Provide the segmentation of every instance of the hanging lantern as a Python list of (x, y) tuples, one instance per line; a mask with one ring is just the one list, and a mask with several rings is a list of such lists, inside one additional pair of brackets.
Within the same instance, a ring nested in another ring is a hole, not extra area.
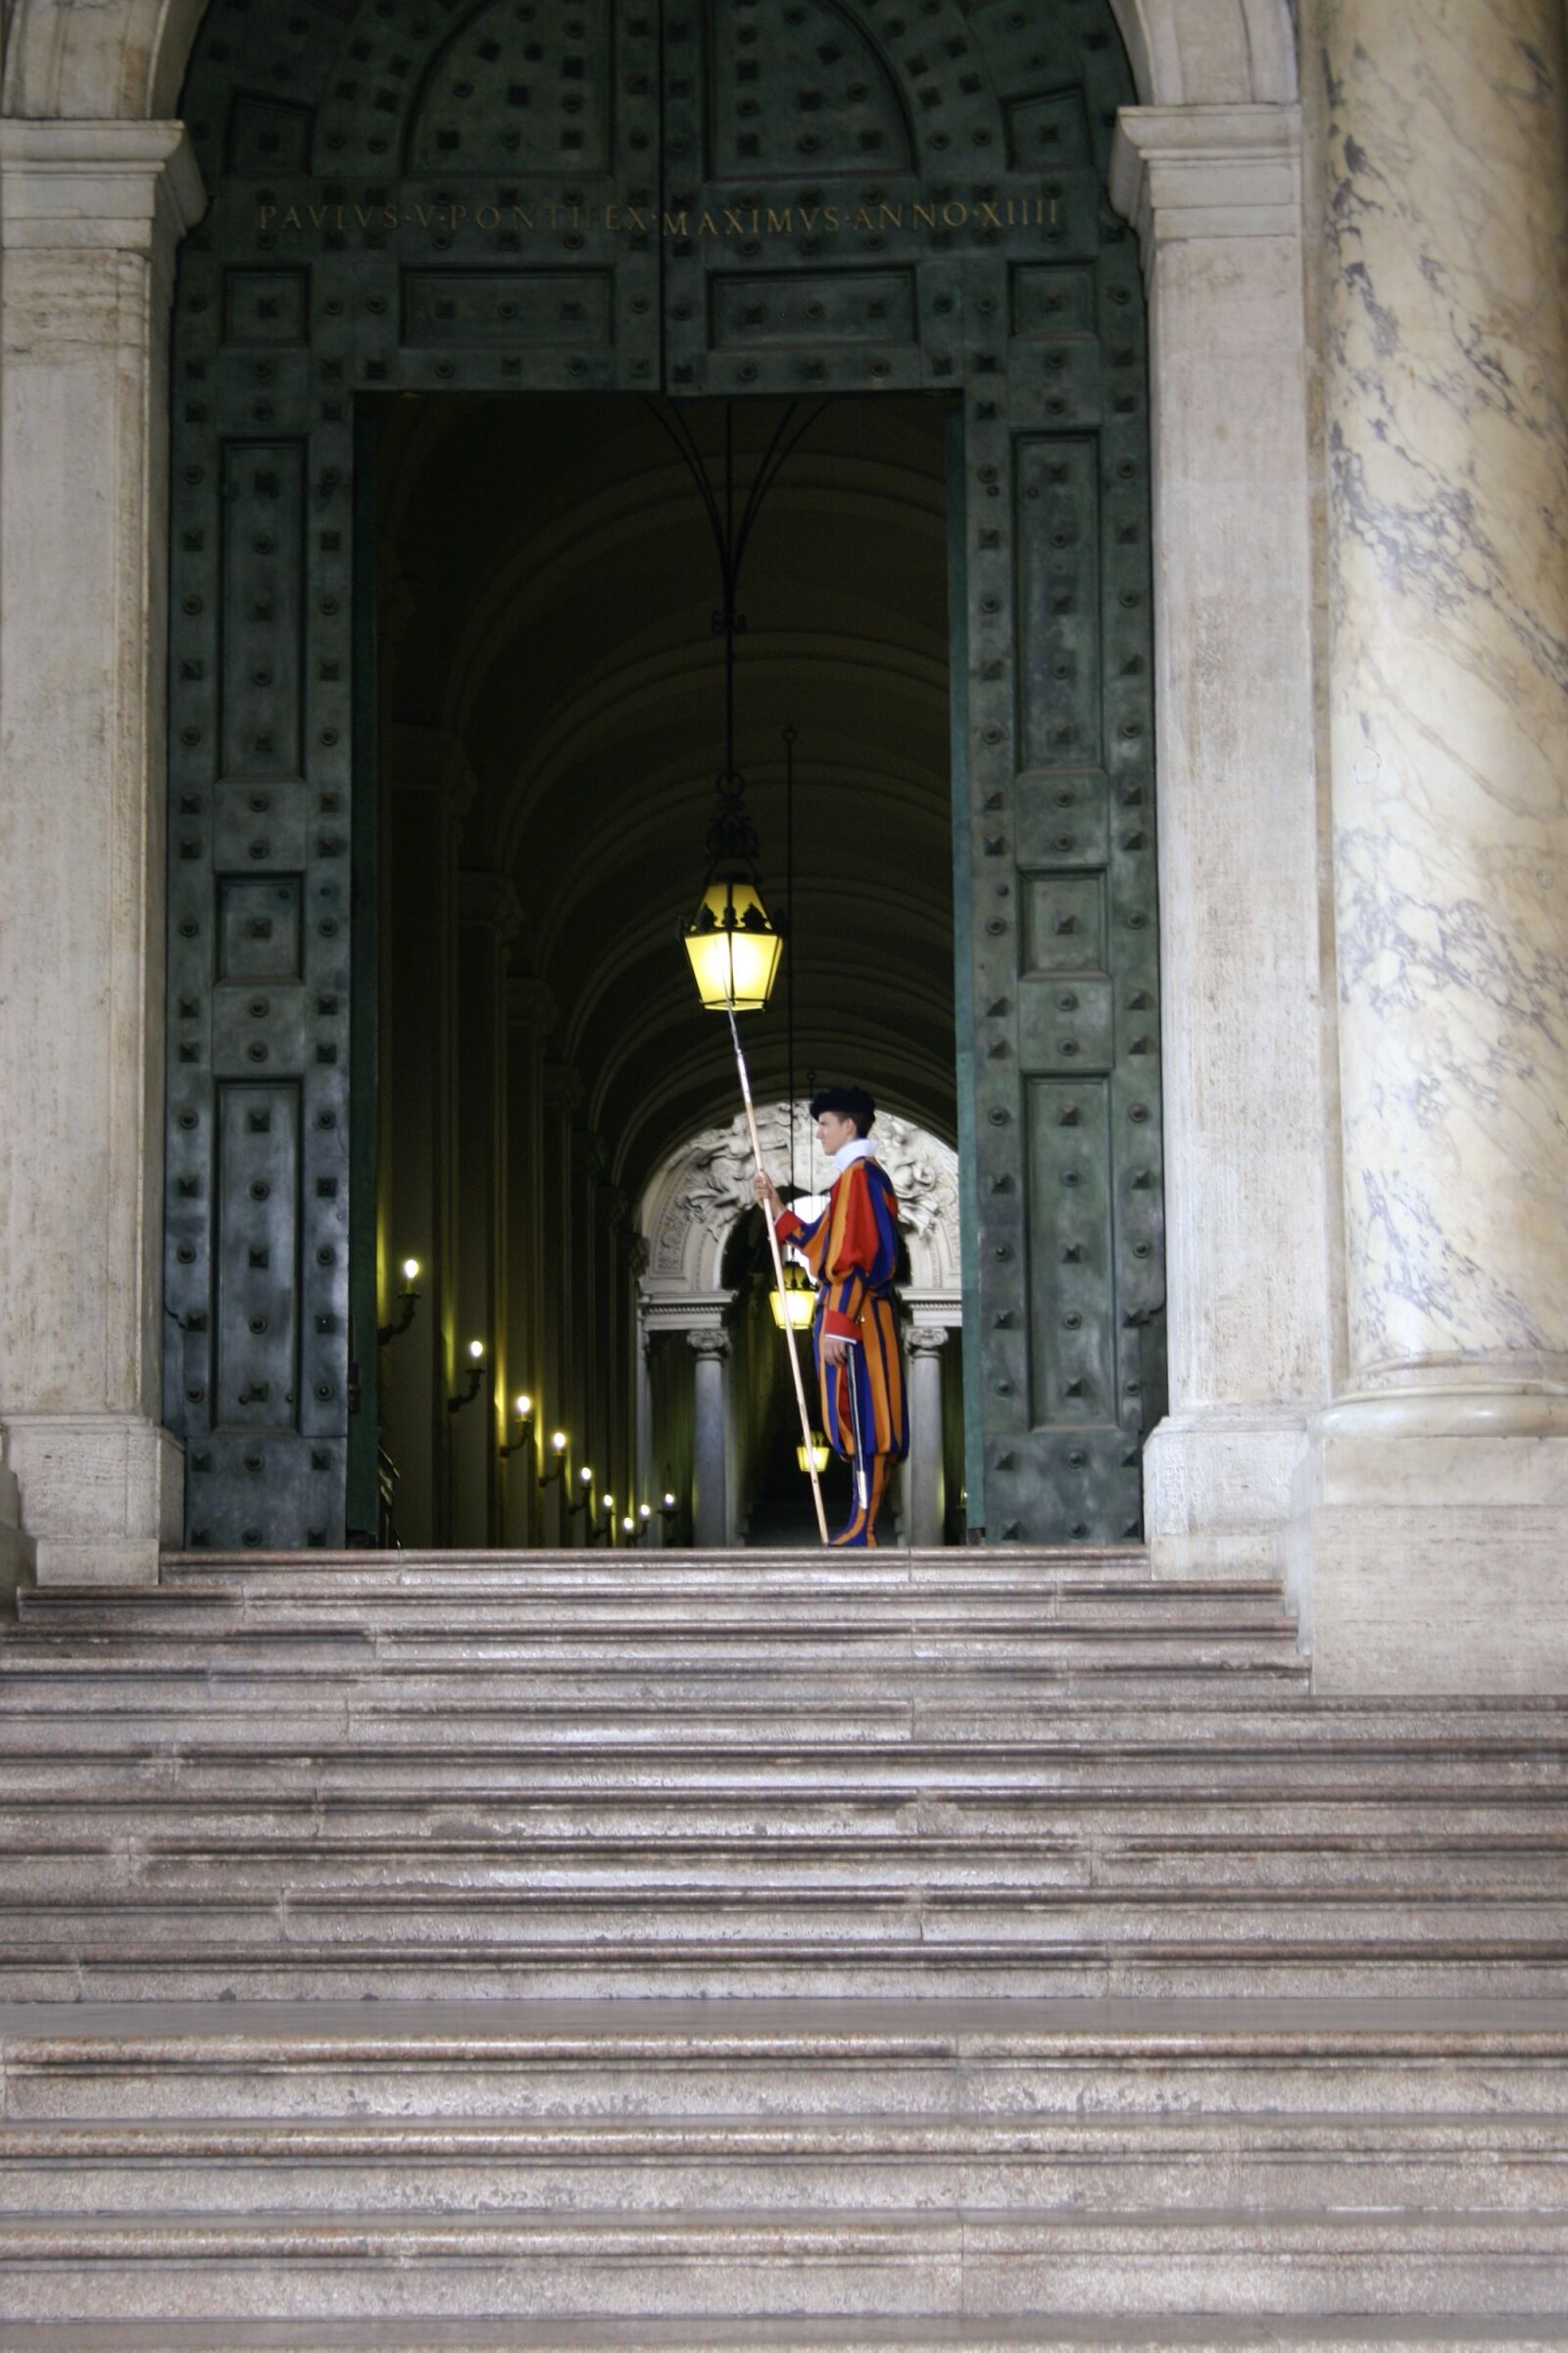
[(705, 1010), (719, 1012), (759, 1011), (767, 1004), (779, 967), (783, 939), (768, 917), (754, 876), (743, 868), (732, 866), (711, 873), (694, 916), (682, 926), (682, 936)]
[(827, 1468), (830, 1447), (820, 1434), (813, 1433), (809, 1449), (804, 1442), (796, 1446), (798, 1466), (805, 1475), (814, 1469), (818, 1476)]
[(798, 1331), (808, 1330), (813, 1321), (816, 1303), (815, 1289), (803, 1269), (793, 1262), (786, 1269), (783, 1293), (775, 1289), (770, 1296), (773, 1317), (778, 1327)]

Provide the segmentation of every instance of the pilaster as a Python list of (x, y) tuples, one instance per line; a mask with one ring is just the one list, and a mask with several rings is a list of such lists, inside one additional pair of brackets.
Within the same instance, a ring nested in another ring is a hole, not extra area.
[(6, 491), (0, 553), (0, 869), (7, 895), (0, 934), (0, 1053), (7, 1102), (0, 1127), (0, 1254), (8, 1290), (0, 1343), (0, 1413), (38, 1580), (148, 1581), (182, 1518), (180, 1449), (160, 1424), (166, 759), (167, 325), (176, 245), (204, 206), (200, 178), (181, 125), (157, 122), (4, 122), (0, 123), (0, 468)]
[(1308, 1415), (1330, 1392), (1332, 1293), (1326, 1131), (1331, 1039), (1325, 985), (1312, 695), (1312, 593), (1298, 111), (1292, 106), (1125, 109), (1117, 125), (1112, 199), (1140, 232), (1151, 301), (1163, 1049), (1170, 1409), (1145, 1449), (1146, 1526), (1156, 1574), (1187, 1575), (1275, 1569)]

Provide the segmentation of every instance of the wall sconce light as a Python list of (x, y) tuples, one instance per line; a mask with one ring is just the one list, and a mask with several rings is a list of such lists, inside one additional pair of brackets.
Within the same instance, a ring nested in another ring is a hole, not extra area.
[(499, 1449), (500, 1458), (504, 1460), (532, 1443), (533, 1431), (533, 1399), (525, 1394), (520, 1394), (514, 1401), (514, 1412), (519, 1434), (512, 1443), (502, 1446)]
[(646, 1538), (651, 1528), (653, 1514), (651, 1505), (644, 1501), (639, 1507), (636, 1540), (639, 1544)]
[(593, 1472), (591, 1466), (583, 1465), (579, 1471), (576, 1484), (576, 1494), (570, 1496), (568, 1508), (572, 1513), (581, 1510), (591, 1513), (593, 1498)]
[(660, 1509), (666, 1535), (672, 1530), (677, 1510), (677, 1499), (674, 1492), (666, 1489), (662, 1495)]
[(553, 1433), (550, 1441), (548, 1465), (540, 1477), (539, 1483), (542, 1488), (564, 1478), (568, 1443), (567, 1434), (561, 1429)]
[(478, 1395), (485, 1376), (485, 1343), (474, 1339), (468, 1345), (469, 1364), (466, 1388), (455, 1397), (448, 1397), (448, 1410), (455, 1413), (473, 1400)]
[(615, 1518), (613, 1496), (607, 1493), (601, 1497), (604, 1536), (608, 1544), (613, 1547), (615, 1537)]
[(407, 1333), (413, 1322), (419, 1293), (416, 1287), (420, 1270), (420, 1261), (411, 1256), (403, 1261), (404, 1290), (398, 1295), (399, 1311), (395, 1321), (377, 1327), (377, 1345), (384, 1346)]

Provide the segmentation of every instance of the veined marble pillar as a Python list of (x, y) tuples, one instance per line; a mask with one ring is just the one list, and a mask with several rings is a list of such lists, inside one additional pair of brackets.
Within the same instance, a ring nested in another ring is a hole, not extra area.
[(1312, 1583), (1314, 1672), (1324, 1690), (1568, 1690), (1568, 92), (1562, 0), (1320, 0), (1328, 99), (1327, 399), (1333, 633), (1331, 693), (1349, 1342), (1347, 1389), (1319, 1421), (1299, 1484), (1296, 1548)]
[(939, 1547), (944, 1542), (944, 1469), (943, 1352), (949, 1337), (946, 1327), (915, 1324), (906, 1333), (910, 1445), (907, 1470), (908, 1541), (915, 1547)]
[(1273, 1573), (1310, 1415), (1331, 1394), (1331, 1295), (1327, 1087), (1333, 1046), (1324, 1011), (1320, 837), (1311, 685), (1313, 614), (1298, 112), (1290, 106), (1123, 110), (1112, 163), (1112, 198), (1140, 230), (1151, 305), (1163, 1066), (1170, 1406), (1145, 1450), (1145, 1524), (1157, 1575)]
[(730, 1347), (729, 1334), (716, 1327), (689, 1330), (687, 1337), (695, 1357), (694, 1492), (694, 1544), (699, 1548), (723, 1548), (729, 1542), (728, 1464), (729, 1439), (725, 1366)]
[(161, 1423), (166, 797), (167, 332), (175, 246), (204, 208), (200, 179), (181, 125), (171, 122), (0, 122), (0, 468), (5, 500), (0, 551), (0, 754), (5, 771), (0, 803), (0, 1257), (7, 1291), (0, 1325), (0, 1423), (19, 1487), (22, 1529), (39, 1580), (152, 1580), (162, 1543), (178, 1542), (182, 1511), (182, 1455)]

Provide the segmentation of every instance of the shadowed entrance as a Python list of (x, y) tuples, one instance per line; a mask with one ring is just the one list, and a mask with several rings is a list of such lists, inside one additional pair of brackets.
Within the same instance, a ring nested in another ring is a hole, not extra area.
[[(382, 1348), (381, 1427), (400, 1476), (396, 1525), (405, 1542), (523, 1543), (606, 1535), (603, 1495), (615, 1498), (614, 1525), (675, 1481), (682, 1528), (693, 1510), (689, 1463), (675, 1476), (662, 1433), (637, 1450), (639, 1204), (651, 1175), (681, 1144), (738, 1109), (726, 1025), (700, 1009), (675, 931), (698, 889), (724, 732), (713, 552), (694, 487), (643, 401), (586, 398), (392, 403), (378, 446), (382, 949), (378, 1224), (382, 1323), (391, 1322), (405, 1257), (420, 1260), (422, 1295), (409, 1331)], [(786, 1092), (793, 986), (795, 1079), (853, 1068), (888, 1107), (951, 1140), (955, 1132), (944, 402), (833, 402), (796, 452), (762, 509), (743, 584), (736, 737), (771, 907), (785, 902), (784, 729), (796, 729), (795, 880), (786, 971), (767, 1009), (743, 1024), (757, 1086), (767, 1099)], [(741, 471), (750, 471), (777, 423), (776, 403), (737, 404)], [(480, 1395), (455, 1411), (474, 1340), (486, 1350)], [(723, 422), (712, 404), (695, 404), (687, 419), (711, 453)], [(557, 1427), (568, 1434), (564, 1474), (541, 1487)]]

